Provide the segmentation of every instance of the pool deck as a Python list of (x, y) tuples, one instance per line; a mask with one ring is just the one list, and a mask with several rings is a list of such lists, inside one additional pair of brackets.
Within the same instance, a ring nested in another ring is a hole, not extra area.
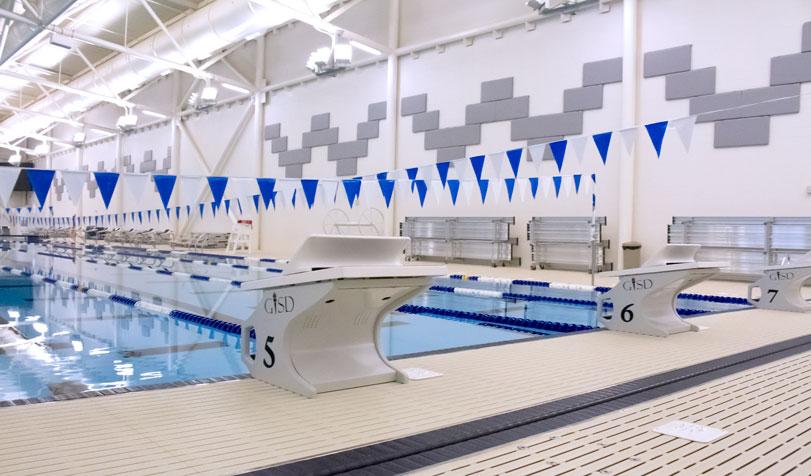
[[(601, 331), (394, 361), (397, 367), (419, 367), (443, 373), (442, 377), (403, 384), (392, 383), (324, 394), (310, 400), (252, 379), (0, 409), (0, 419), (6, 437), (0, 444), (0, 474), (232, 474), (294, 462), (416, 435), (569, 398), (811, 334), (811, 316), (773, 311), (749, 310), (692, 318), (706, 330), (660, 338)], [(590, 420), (475, 453), (420, 470), (430, 474), (443, 472), (501, 474), (514, 467), (523, 472), (521, 459), (534, 470), (570, 468), (570, 474), (620, 474), (623, 468), (639, 475), (663, 466), (688, 468), (689, 462), (732, 470), (733, 463), (724, 463), (721, 449), (732, 459), (731, 443), (752, 434), (752, 442), (734, 445), (740, 462), (760, 456), (778, 441), (811, 443), (807, 429), (811, 421), (810, 398), (801, 396), (811, 382), (811, 353), (805, 352), (617, 411), (597, 412)], [(649, 432), (657, 423), (681, 418), (731, 430), (731, 436), (702, 446)], [(588, 284), (588, 274), (452, 265), (453, 273)], [(746, 284), (710, 282), (690, 291), (743, 296)], [(780, 464), (807, 464), (795, 451)], [(777, 411), (786, 406), (800, 411)], [(597, 284), (610, 285), (611, 280), (600, 280)], [(796, 474), (809, 474), (807, 466)], [(594, 458), (574, 457), (594, 453)]]

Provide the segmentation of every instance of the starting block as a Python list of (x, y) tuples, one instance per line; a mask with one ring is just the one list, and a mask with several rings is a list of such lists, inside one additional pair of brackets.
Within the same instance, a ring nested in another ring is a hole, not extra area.
[[(610, 291), (597, 298), (597, 312), (600, 323), (609, 330), (664, 337), (671, 334), (699, 330), (698, 326), (692, 324), (679, 317), (676, 308), (676, 299), (680, 292), (717, 274), (727, 263), (717, 262), (695, 262), (695, 256), (701, 245), (683, 245), (669, 244), (638, 268), (600, 274), (604, 276), (619, 277), (619, 282)], [(604, 301), (611, 301), (614, 310), (609, 314), (604, 314)]]
[[(753, 305), (759, 308), (798, 312), (806, 312), (811, 311), (811, 304), (802, 297), (802, 285), (811, 278), (811, 253), (807, 253), (792, 263), (764, 268), (762, 276), (748, 287), (747, 299)], [(755, 289), (760, 289), (760, 298), (754, 298), (753, 294)]]
[[(242, 284), (242, 288), (262, 290), (262, 298), (253, 315), (242, 325), (241, 342), (242, 358), (253, 377), (309, 397), (319, 393), (394, 381), (407, 382), (408, 376), (391, 365), (378, 347), (379, 326), (386, 315), (429, 287), (433, 278), (447, 274), (446, 265), (403, 264), (404, 252), (410, 245), (410, 238), (390, 237), (316, 235), (308, 238), (289, 262), (281, 276)], [(250, 332), (255, 332), (256, 355), (250, 353)]]

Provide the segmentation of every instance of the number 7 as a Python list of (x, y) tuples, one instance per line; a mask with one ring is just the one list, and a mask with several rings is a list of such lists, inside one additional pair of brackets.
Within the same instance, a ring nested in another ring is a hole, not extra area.
[(769, 302), (772, 303), (776, 297), (778, 293), (778, 290), (772, 289), (768, 290), (767, 293), (771, 295)]

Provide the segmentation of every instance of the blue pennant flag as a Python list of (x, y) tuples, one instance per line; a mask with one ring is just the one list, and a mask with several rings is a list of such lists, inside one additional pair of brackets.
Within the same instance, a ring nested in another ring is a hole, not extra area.
[(214, 203), (218, 208), (221, 203), (228, 181), (228, 177), (218, 176), (209, 176), (208, 178), (208, 182), (214, 201)]
[(567, 144), (567, 140), (561, 140), (559, 141), (552, 142), (548, 144), (548, 145), (553, 155), (553, 157), (557, 165), (559, 172), (562, 171), (566, 150)]
[(309, 209), (311, 209), (315, 201), (316, 193), (319, 180), (317, 179), (302, 179), (301, 184), (305, 197), (307, 204)]
[(560, 190), (562, 182), (562, 177), (560, 176), (553, 176), (553, 181), (555, 189), (555, 193), (556, 197), (559, 197)]
[(657, 154), (657, 157), (660, 157), (662, 145), (666, 130), (668, 125), (668, 121), (662, 121), (645, 125), (646, 129)]
[(423, 207), (427, 194), (427, 190), (428, 188), (425, 180), (415, 180), (414, 183), (417, 190), (420, 202), (420, 206)]
[(516, 149), (510, 150), (506, 152), (508, 160), (510, 164), (514, 177), (517, 177), (521, 161), (523, 149)]
[(257, 182), (259, 189), (261, 195), (264, 203), (266, 211), (272, 201), (275, 209), (275, 191), (276, 179), (272, 178), (257, 178)]
[(361, 180), (357, 179), (347, 179), (342, 181), (345, 191), (347, 199), (351, 209), (359, 196), (361, 187)]
[(474, 156), (469, 158), (470, 163), (474, 171), (477, 181), (481, 181), (482, 172), (485, 159), (484, 154), (479, 156)]
[(43, 208), (54, 177), (55, 171), (42, 169), (26, 169), (26, 173), (29, 183), (37, 198), (40, 204), (40, 211)]
[(210, 205), (212, 212), (212, 217), (216, 217), (216, 214), (219, 208), (219, 205), (215, 202), (211, 202)]
[(147, 210), (147, 219), (150, 223), (151, 222), (152, 210)]
[(418, 167), (413, 167), (411, 168), (407, 168), (406, 171), (408, 178), (412, 181), (416, 180), (416, 178), (418, 171)]
[(297, 190), (296, 188), (293, 192), (293, 194), (291, 199), (292, 207), (294, 208), (296, 207), (297, 195)]
[(157, 209), (155, 210), (156, 214), (156, 221), (160, 221), (160, 209)]
[(576, 194), (580, 192), (579, 191), (582, 175), (578, 174), (574, 174), (573, 177), (574, 185)]
[(514, 190), (515, 184), (515, 178), (505, 178), (504, 181), (505, 186), (507, 190), (508, 198), (508, 202), (511, 202), (513, 197)]
[(489, 180), (487, 179), (482, 179), (477, 182), (479, 187), (482, 203), (483, 204), (485, 203), (488, 189)]
[(226, 214), (228, 214), (230, 210), (231, 199), (225, 199), (224, 201)]
[(603, 164), (605, 164), (607, 160), (608, 152), (612, 136), (612, 132), (604, 132), (606, 133), (594, 134), (592, 137), (596, 147), (602, 160)]
[(135, 212), (130, 212), (130, 218), (133, 223), (135, 220)]
[(119, 178), (119, 174), (114, 172), (94, 172), (95, 179), (106, 209), (108, 209)]
[(441, 182), (444, 189), (447, 183), (449, 170), (450, 162), (446, 161), (444, 162), (440, 162), (436, 164), (436, 168)]
[(238, 197), (237, 200), (238, 213), (241, 215), (243, 214), (243, 211), (240, 199)]
[(537, 195), (539, 183), (539, 179), (536, 177), (530, 177), (529, 180), (531, 192), (533, 199), (535, 199)]
[(142, 211), (139, 211), (137, 212), (139, 224), (143, 224), (143, 216)]
[(186, 205), (186, 216), (189, 217), (191, 213), (191, 205)]
[(181, 212), (181, 208), (182, 207), (178, 206), (174, 208), (176, 209), (175, 210), (176, 218), (178, 221), (180, 218)]
[(254, 195), (252, 197), (256, 212), (259, 212), (259, 203), (261, 196), (258, 194)]
[(385, 172), (382, 179), (380, 178), (380, 174), (378, 174), (378, 183), (382, 194), (386, 204), (386, 207), (389, 208), (391, 203), (392, 198), (395, 185), (395, 181), (385, 179)]
[(591, 175), (591, 179), (594, 184), (596, 184), (597, 180), (597, 178), (596, 174), (592, 173)]
[(168, 208), (169, 202), (173, 192), (176, 183), (177, 177), (173, 175), (154, 175), (153, 178), (154, 181), (164, 207), (164, 208)]
[(447, 183), (448, 189), (450, 193), (453, 205), (456, 205), (460, 185), (460, 181), (456, 179), (450, 179)]
[(202, 219), (204, 215), (205, 205), (204, 203), (199, 203), (201, 204), (198, 204), (200, 218)]

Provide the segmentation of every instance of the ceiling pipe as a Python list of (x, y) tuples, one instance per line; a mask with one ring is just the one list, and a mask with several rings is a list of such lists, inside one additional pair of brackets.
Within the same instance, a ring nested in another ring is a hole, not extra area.
[[(231, 44), (290, 20), (291, 16), (286, 8), (272, 5), (259, 5), (250, 0), (217, 0), (194, 12), (167, 28), (183, 49), (195, 59), (201, 59)], [(67, 87), (104, 97), (109, 94), (108, 85), (117, 93), (135, 89), (164, 72), (168, 68), (159, 61), (154, 61), (155, 57), (181, 65), (182, 56), (165, 34), (156, 34), (128, 48), (141, 55), (146, 55), (148, 59), (137, 58), (130, 54), (119, 55), (96, 67), (102, 82), (91, 71), (76, 77)], [(99, 101), (89, 97), (77, 97), (58, 90), (48, 98), (42, 99), (26, 108), (41, 112), (57, 109), (81, 111), (96, 105)], [(35, 131), (47, 126), (52, 122), (49, 118), (41, 116), (26, 117), (14, 116), (3, 122), (3, 126), (22, 136), (26, 132)], [(326, 0), (319, 2), (310, 2), (324, 11), (335, 2)]]

